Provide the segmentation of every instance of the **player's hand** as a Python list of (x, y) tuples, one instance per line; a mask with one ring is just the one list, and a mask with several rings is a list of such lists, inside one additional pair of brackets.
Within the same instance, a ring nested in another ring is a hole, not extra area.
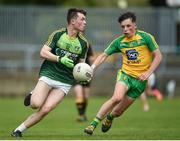
[(69, 68), (73, 68), (74, 66), (74, 61), (68, 58), (68, 54), (66, 54), (66, 55), (59, 59), (59, 62), (68, 67)]
[(86, 81), (81, 81), (77, 83), (84, 85), (90, 82), (92, 80), (90, 79)]
[(151, 74), (147, 71), (147, 72), (141, 74), (138, 78), (141, 82), (142, 81), (148, 80), (148, 79)]
[(96, 65), (94, 64), (92, 64), (91, 67), (93, 71), (93, 73), (96, 67)]

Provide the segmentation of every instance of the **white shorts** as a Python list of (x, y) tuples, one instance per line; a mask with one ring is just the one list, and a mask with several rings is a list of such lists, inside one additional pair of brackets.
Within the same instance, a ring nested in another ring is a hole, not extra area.
[(152, 73), (149, 78), (148, 80), (148, 84), (152, 87), (155, 86), (156, 78), (155, 74), (153, 73)]
[(39, 80), (44, 82), (48, 84), (50, 86), (57, 89), (60, 89), (67, 95), (69, 91), (72, 86), (73, 85), (68, 84), (58, 81), (52, 79), (45, 76), (41, 76), (39, 79)]

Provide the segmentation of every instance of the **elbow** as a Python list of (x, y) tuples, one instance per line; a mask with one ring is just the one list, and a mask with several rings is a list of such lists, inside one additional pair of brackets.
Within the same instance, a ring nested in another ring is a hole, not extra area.
[(106, 60), (108, 56), (105, 52), (103, 54), (102, 52), (101, 58), (102, 56), (103, 60)]
[(41, 58), (45, 59), (46, 53), (43, 48), (40, 52), (40, 58)]
[(163, 58), (163, 55), (161, 53), (159, 56), (159, 61), (161, 62)]

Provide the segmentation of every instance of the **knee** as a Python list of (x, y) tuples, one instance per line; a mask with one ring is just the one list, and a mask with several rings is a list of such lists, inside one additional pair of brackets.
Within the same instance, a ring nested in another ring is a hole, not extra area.
[(39, 111), (41, 114), (43, 116), (47, 115), (52, 109), (51, 107), (42, 107), (40, 111)]
[(32, 109), (39, 109), (42, 105), (43, 104), (39, 102), (35, 102), (31, 101), (31, 105), (30, 105)]
[(124, 110), (122, 109), (115, 109), (113, 112), (113, 116), (114, 114), (116, 118), (117, 117), (121, 116), (124, 112)]
[(117, 103), (121, 102), (122, 99), (118, 97), (112, 97), (111, 100), (113, 104), (119, 104)]

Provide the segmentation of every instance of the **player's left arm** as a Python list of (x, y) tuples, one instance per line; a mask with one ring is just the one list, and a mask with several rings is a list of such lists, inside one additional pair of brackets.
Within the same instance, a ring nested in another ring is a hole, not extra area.
[(79, 59), (78, 63), (84, 63), (85, 61), (85, 59)]
[(89, 45), (89, 50), (88, 48), (87, 56), (89, 60), (89, 63), (92, 64), (95, 59), (94, 57), (94, 53), (92, 47), (92, 45)]
[(153, 60), (150, 66), (149, 70), (139, 76), (139, 80), (143, 80), (141, 81), (147, 80), (152, 73), (156, 70), (160, 63), (162, 59), (162, 55), (160, 49), (158, 48), (152, 52), (153, 58)]
[(145, 39), (147, 43), (147, 45), (149, 49), (152, 53), (153, 57), (153, 60), (151, 64), (149, 69), (147, 69), (149, 70), (139, 76), (139, 79), (143, 81), (148, 79), (151, 74), (156, 70), (160, 63), (162, 59), (162, 55), (158, 45), (156, 41), (155, 40), (155, 39), (152, 35), (148, 34), (146, 34)]
[(162, 55), (160, 49), (158, 48), (152, 52), (153, 56), (153, 60), (150, 67), (148, 71), (150, 75), (149, 76), (156, 70), (160, 63), (162, 59)]
[(78, 63), (85, 63), (85, 62), (89, 48), (89, 43), (86, 39), (85, 42), (83, 46), (82, 47), (83, 49), (79, 59)]
[(89, 44), (88, 50), (86, 56), (86, 58), (82, 59), (83, 58), (79, 59), (79, 63), (84, 62), (86, 62), (87, 57), (88, 58), (90, 62), (90, 64), (92, 64), (94, 60), (94, 56), (93, 51), (91, 46)]

